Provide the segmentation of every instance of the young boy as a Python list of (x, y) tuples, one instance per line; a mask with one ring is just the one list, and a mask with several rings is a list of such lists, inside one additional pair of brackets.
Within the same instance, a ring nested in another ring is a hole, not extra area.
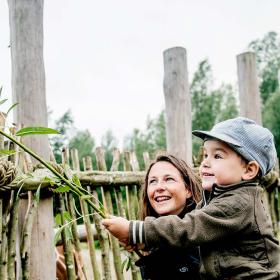
[(264, 176), (274, 167), (276, 160), (276, 152), (271, 132), (247, 118), (239, 117), (219, 123), (213, 127), (211, 131), (196, 131), (192, 133), (204, 140), (204, 158), (200, 167), (200, 174), (204, 191), (204, 198), (195, 210), (185, 215), (183, 219), (173, 215), (156, 218), (148, 217), (143, 221), (128, 221), (122, 218), (105, 219), (103, 223), (107, 229), (123, 243), (133, 245), (144, 243), (147, 248), (172, 246), (188, 248), (192, 246), (200, 246), (201, 268), (201, 279), (280, 279), (280, 249), (277, 241), (274, 237), (270, 220), (264, 207), (262, 197), (263, 193), (258, 181), (260, 177)]

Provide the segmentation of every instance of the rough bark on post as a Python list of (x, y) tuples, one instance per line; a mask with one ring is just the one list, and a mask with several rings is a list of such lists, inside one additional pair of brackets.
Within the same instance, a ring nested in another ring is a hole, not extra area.
[[(254, 52), (246, 52), (246, 53), (242, 53), (237, 56), (238, 80), (239, 88), (239, 92), (240, 114), (241, 116), (249, 118), (253, 120), (262, 126), (261, 103), (260, 98), (259, 87), (257, 77), (256, 57)], [(270, 211), (271, 209), (269, 203), (269, 194), (266, 190), (263, 199), (267, 210)]]
[[(24, 0), (18, 1), (12, 0), (8, 0), (9, 8), (11, 57), (12, 71), (12, 87), (13, 103), (18, 102), (19, 104), (14, 111), (14, 122), (28, 126), (47, 126), (47, 111), (45, 91), (45, 75), (43, 57), (43, 0)], [(53, 207), (52, 198), (45, 198), (40, 201), (33, 229), (31, 251), (31, 264), (32, 268), (30, 278), (44, 280), (55, 279), (55, 254), (53, 238)], [(49, 160), (50, 154), (48, 136), (33, 136), (24, 138), (23, 142), (30, 148), (45, 159)], [(22, 225), (24, 217), (24, 203), (21, 203), (20, 217), (19, 224)]]
[(192, 136), (191, 131), (192, 127), (191, 112), (191, 101), (188, 80), (188, 74), (186, 54), (186, 50), (181, 47), (175, 47), (164, 51), (164, 85), (166, 128), (167, 151), (185, 160), (190, 164), (192, 164)]
[(255, 53), (251, 52), (245, 52), (247, 53), (242, 53), (237, 56), (238, 80), (239, 89), (240, 111), (240, 116), (246, 117), (252, 119), (258, 123), (262, 124), (261, 110), (261, 106), (259, 88), (257, 77), (256, 58)]

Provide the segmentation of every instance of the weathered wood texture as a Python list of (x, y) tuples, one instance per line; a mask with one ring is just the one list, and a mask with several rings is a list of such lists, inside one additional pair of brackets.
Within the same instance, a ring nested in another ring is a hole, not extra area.
[(247, 52), (238, 55), (237, 58), (238, 80), (239, 89), (240, 111), (240, 116), (247, 117), (256, 121), (257, 123), (262, 124), (261, 109), (261, 103), (260, 98), (259, 87), (257, 77), (256, 58), (255, 53), (251, 52)]
[(187, 161), (191, 166), (192, 162), (192, 149), (191, 132), (192, 128), (191, 109), (191, 101), (189, 89), (186, 50), (181, 47), (177, 47), (165, 50), (164, 52), (164, 85), (166, 130), (167, 146), (167, 151)]
[[(47, 126), (47, 111), (45, 91), (45, 76), (43, 56), (43, 0), (23, 0), (19, 1), (13, 0), (8, 0), (9, 9), (11, 48), (12, 80), (12, 87), (13, 103), (17, 102), (20, 104), (14, 111), (14, 120), (17, 124), (27, 126), (31, 125), (42, 126)], [(53, 217), (52, 198), (42, 199), (38, 207), (38, 213), (34, 225), (32, 234), (31, 257), (31, 264), (32, 268), (30, 278), (36, 280), (38, 279), (43, 280), (55, 279), (55, 254), (53, 242)], [(33, 136), (24, 138), (25, 144), (45, 159), (49, 159), (50, 154), (48, 136)], [(25, 206), (21, 205), (21, 214), (19, 224), (22, 224)]]

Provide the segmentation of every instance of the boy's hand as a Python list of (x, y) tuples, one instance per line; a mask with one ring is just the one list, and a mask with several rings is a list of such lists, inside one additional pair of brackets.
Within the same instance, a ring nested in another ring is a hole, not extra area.
[(145, 248), (145, 244), (141, 243), (134, 245), (129, 245), (125, 246), (125, 251), (126, 249), (129, 253), (130, 252), (141, 250), (144, 250)]
[(127, 219), (120, 217), (113, 217), (109, 219), (104, 219), (103, 218), (102, 223), (107, 230), (121, 242), (128, 246), (129, 242), (129, 222)]

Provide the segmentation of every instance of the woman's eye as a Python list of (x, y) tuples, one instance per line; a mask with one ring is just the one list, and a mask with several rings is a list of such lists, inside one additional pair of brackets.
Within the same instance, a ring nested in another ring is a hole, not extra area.
[(175, 180), (171, 177), (169, 177), (165, 179), (167, 180), (165, 181), (173, 181)]
[(151, 184), (155, 184), (156, 182), (156, 180), (155, 179), (151, 179), (149, 182), (149, 186)]
[(216, 154), (215, 157), (215, 159), (222, 159), (222, 156), (218, 154)]

